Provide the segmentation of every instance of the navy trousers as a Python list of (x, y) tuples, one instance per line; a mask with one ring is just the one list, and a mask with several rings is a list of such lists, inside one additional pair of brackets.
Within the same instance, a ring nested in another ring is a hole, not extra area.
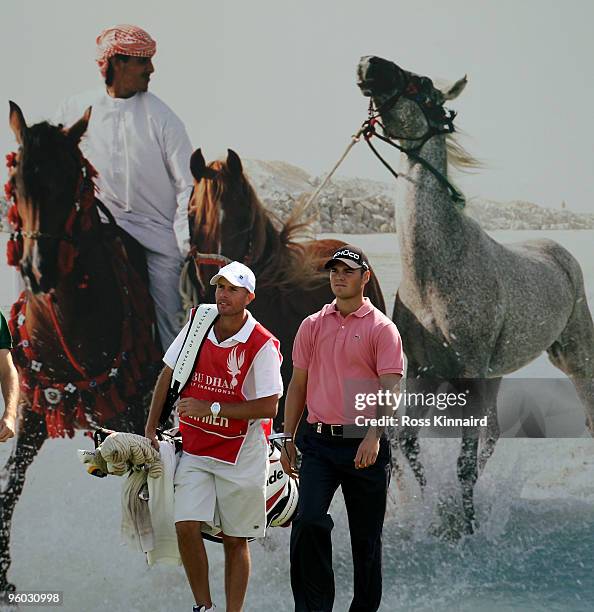
[(300, 441), (299, 448), (302, 453), (298, 509), (292, 524), (290, 555), (291, 563), (291, 580), (296, 612), (328, 612), (332, 610), (335, 594), (331, 534), (333, 522), (328, 510), (335, 492), (341, 486), (347, 511), (354, 568), (354, 595), (349, 612), (375, 612), (379, 608), (382, 592), (382, 531), (385, 513), (387, 492), (390, 479), (390, 444), (384, 436), (380, 440), (380, 449), (375, 465), (362, 469), (355, 469), (354, 460), (360, 440), (322, 437), (308, 430)]

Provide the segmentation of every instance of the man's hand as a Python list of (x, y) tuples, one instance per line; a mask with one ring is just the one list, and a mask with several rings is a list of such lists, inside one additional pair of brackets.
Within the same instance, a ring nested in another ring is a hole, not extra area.
[(145, 437), (149, 439), (153, 448), (155, 448), (155, 450), (159, 451), (159, 443), (156, 434), (156, 428), (147, 426), (145, 429)]
[(368, 434), (361, 442), (358, 448), (356, 456), (354, 460), (355, 468), (360, 469), (374, 465), (378, 455), (380, 442), (377, 436)]
[(16, 429), (15, 424), (15, 419), (5, 416), (0, 420), (0, 442), (4, 442), (13, 437), (14, 437)]
[(296, 467), (297, 451), (294, 443), (292, 440), (288, 440), (283, 446), (281, 452), (281, 458), (280, 458), (283, 469), (288, 476), (294, 479), (298, 478), (298, 471)]
[(212, 402), (200, 400), (191, 397), (187, 397), (180, 400), (177, 406), (178, 413), (180, 417), (196, 417), (198, 418), (212, 415), (210, 407)]

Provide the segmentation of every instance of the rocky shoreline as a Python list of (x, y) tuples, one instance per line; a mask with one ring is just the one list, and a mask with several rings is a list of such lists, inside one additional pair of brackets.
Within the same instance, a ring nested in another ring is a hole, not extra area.
[[(392, 233), (396, 231), (394, 216), (396, 190), (393, 183), (354, 178), (338, 178), (331, 181), (323, 191), (317, 203), (310, 212), (315, 215), (314, 230), (320, 233), (351, 233), (356, 234), (379, 233)], [(594, 229), (594, 214), (576, 213), (566, 209), (552, 209), (541, 207), (533, 203), (520, 201), (504, 202), (474, 198), (468, 201), (465, 213), (476, 219), (485, 230), (511, 230)], [(302, 169), (283, 162), (264, 162), (256, 160), (244, 160), (244, 165), (252, 183), (264, 205), (282, 219), (286, 218), (298, 201), (312, 193), (320, 183), (320, 177), (312, 177)]]
[[(396, 190), (393, 183), (356, 178), (338, 178), (331, 181), (323, 191), (317, 203), (309, 212), (314, 217), (313, 230), (317, 233), (347, 233), (360, 234), (396, 232), (394, 213)], [(594, 214), (576, 213), (564, 208), (556, 209), (544, 208), (530, 202), (519, 201), (503, 202), (475, 198), (467, 201), (466, 214), (478, 221), (485, 230), (552, 230), (594, 229)], [(320, 177), (311, 176), (305, 170), (287, 163), (275, 161), (269, 162), (248, 159), (243, 161), (247, 173), (258, 195), (265, 206), (282, 220), (286, 219), (297, 202), (307, 198), (320, 184)], [(7, 205), (5, 199), (0, 196), (0, 225), (2, 230), (8, 231), (6, 216)]]

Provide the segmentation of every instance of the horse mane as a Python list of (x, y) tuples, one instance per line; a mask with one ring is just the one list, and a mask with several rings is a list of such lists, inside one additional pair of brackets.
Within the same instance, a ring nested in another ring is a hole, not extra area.
[(485, 167), (485, 164), (480, 160), (468, 152), (466, 148), (459, 143), (459, 134), (446, 134), (446, 147), (448, 164), (450, 164), (458, 170), (465, 172), (469, 172), (476, 169), (481, 169)]
[(459, 138), (460, 132), (456, 133), (447, 134), (445, 138), (448, 169), (448, 179), (457, 191), (463, 195), (464, 199), (462, 202), (458, 202), (457, 206), (461, 209), (465, 207), (466, 202), (466, 198), (463, 192), (451, 178), (449, 175), (449, 167), (452, 167), (462, 172), (468, 173), (485, 167), (483, 162), (469, 153), (465, 147), (459, 143)]
[(315, 216), (305, 216), (305, 205), (307, 198), (303, 197), (296, 203), (284, 223), (272, 212), (267, 210), (260, 202), (250, 184), (250, 189), (254, 195), (254, 210), (259, 207), (256, 217), (260, 217), (260, 226), (269, 240), (267, 242), (271, 249), (265, 249), (264, 242), (259, 254), (252, 249), (254, 263), (258, 255), (260, 260), (253, 266), (261, 270), (259, 283), (260, 287), (276, 286), (282, 292), (290, 290), (310, 290), (318, 287), (327, 281), (326, 275), (318, 271), (318, 262), (314, 253), (310, 253), (303, 245), (304, 240), (314, 240), (312, 225)]
[[(456, 132), (452, 133), (446, 134), (446, 147), (448, 163), (458, 170), (465, 172), (471, 171), (475, 169), (480, 169), (485, 167), (483, 162), (469, 153), (459, 140), (461, 135), (466, 135), (460, 129), (456, 128)], [(447, 92), (451, 90), (454, 84), (452, 81), (437, 77), (432, 79), (434, 87), (445, 96)], [(455, 93), (453, 97), (457, 97), (460, 93)]]
[[(247, 231), (251, 231), (251, 248), (244, 262), (256, 271), (258, 288), (274, 288), (282, 292), (305, 290), (320, 286), (326, 279), (325, 275), (317, 271), (317, 261), (302, 244), (304, 240), (313, 239), (312, 224), (313, 218), (304, 216), (304, 201), (298, 202), (284, 222), (274, 213), (266, 208), (261, 202), (249, 180), (244, 173), (241, 178), (245, 201), (243, 204), (248, 212)], [(201, 224), (194, 230), (209, 244), (215, 244), (219, 239), (219, 226), (218, 203), (223, 199), (231, 181), (231, 176), (224, 162), (218, 160), (210, 163), (207, 169), (207, 180), (201, 180), (196, 186), (190, 208), (196, 222)], [(208, 175), (215, 180), (208, 180)]]

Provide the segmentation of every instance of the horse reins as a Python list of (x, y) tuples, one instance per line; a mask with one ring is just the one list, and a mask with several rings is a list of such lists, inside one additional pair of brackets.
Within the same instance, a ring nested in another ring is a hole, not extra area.
[[(404, 153), (410, 158), (419, 163), (426, 169), (431, 172), (442, 185), (447, 188), (454, 203), (464, 202), (464, 197), (441, 172), (419, 155), (419, 150), (434, 136), (454, 133), (455, 129), (453, 122), (456, 115), (455, 111), (443, 111), (442, 127), (435, 127), (426, 108), (403, 89), (374, 109), (374, 102), (370, 99), (368, 119), (364, 122), (360, 131), (370, 149), (379, 160), (397, 180), (400, 176), (372, 144), (371, 139), (374, 136)], [(379, 125), (386, 133), (386, 129), (379, 118), (381, 113), (394, 107), (402, 97), (415, 102), (424, 115), (427, 125), (427, 131), (422, 136), (413, 138), (389, 137), (377, 133), (374, 125)], [(417, 145), (411, 148), (406, 148), (396, 143), (395, 139), (404, 140), (420, 141)], [(407, 88), (411, 86), (409, 81)]]
[(206, 293), (206, 289), (205, 284), (202, 279), (202, 275), (200, 271), (200, 266), (208, 265), (222, 267), (232, 262), (232, 260), (221, 254), (215, 253), (204, 253), (200, 252), (193, 246), (186, 257), (186, 262), (193, 262), (197, 280), (203, 293)]
[[(454, 203), (464, 202), (465, 198), (451, 183), (444, 175), (418, 154), (420, 150), (433, 136), (454, 133), (455, 129), (453, 122), (456, 115), (455, 111), (447, 111), (441, 107), (442, 114), (439, 120), (440, 128), (434, 126), (435, 121), (430, 117), (429, 112), (422, 102), (414, 97), (414, 83), (409, 79), (403, 89), (392, 96), (378, 107), (374, 107), (372, 98), (369, 104), (368, 117), (362, 124), (358, 131), (352, 136), (351, 141), (337, 162), (303, 207), (304, 211), (312, 205), (350, 151), (362, 136), (372, 152), (396, 180), (401, 176), (378, 151), (371, 141), (373, 136), (389, 144), (420, 164), (434, 175), (441, 184), (446, 187)], [(424, 115), (427, 125), (427, 132), (420, 137), (401, 139), (412, 141), (421, 141), (412, 148), (407, 149), (397, 144), (394, 139), (377, 133), (374, 125), (379, 125), (386, 132), (385, 126), (381, 122), (379, 118), (381, 113), (394, 107), (402, 97), (415, 102)], [(411, 90), (408, 94), (405, 89)]]

